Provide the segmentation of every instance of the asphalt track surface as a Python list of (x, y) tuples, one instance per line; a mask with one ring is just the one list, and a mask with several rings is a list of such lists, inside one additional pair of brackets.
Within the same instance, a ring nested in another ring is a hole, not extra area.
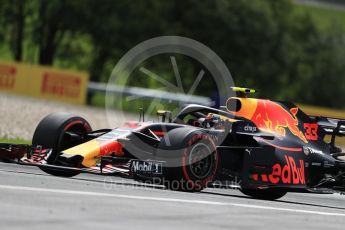
[(0, 163), (0, 229), (102, 229), (262, 229), (345, 229), (345, 196), (337, 194), (329, 195), (291, 193), (278, 201), (265, 201), (252, 199), (243, 195), (237, 190), (209, 188), (200, 193), (186, 193), (170, 191), (157, 186), (153, 187), (127, 179), (84, 174), (71, 178), (61, 178), (48, 175), (34, 167)]

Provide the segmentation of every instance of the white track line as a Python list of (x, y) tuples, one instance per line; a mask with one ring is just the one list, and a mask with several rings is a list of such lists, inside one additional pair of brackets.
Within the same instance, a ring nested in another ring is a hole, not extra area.
[(20, 186), (0, 185), (0, 189), (7, 190), (14, 190), (34, 192), (41, 192), (54, 193), (76, 195), (89, 196), (110, 197), (130, 199), (141, 200), (145, 200), (152, 201), (180, 203), (199, 204), (209, 205), (224, 206), (231, 206), (243, 208), (248, 208), (266, 210), (279, 211), (297, 213), (312, 214), (316, 215), (333, 216), (340, 216), (345, 217), (345, 213), (322, 212), (318, 211), (314, 211), (298, 209), (294, 209), (274, 207), (263, 206), (257, 205), (244, 204), (221, 202), (212, 201), (196, 200), (190, 200), (170, 198), (158, 197), (137, 196), (129, 195), (114, 194), (94, 192), (75, 191), (71, 190), (49, 189), (45, 188), (25, 187)]

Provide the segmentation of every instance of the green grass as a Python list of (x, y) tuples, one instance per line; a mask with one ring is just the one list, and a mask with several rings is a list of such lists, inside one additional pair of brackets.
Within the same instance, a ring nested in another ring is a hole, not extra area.
[(345, 119), (345, 110), (341, 110), (333, 109), (322, 107), (307, 105), (299, 104), (301, 105), (298, 105), (303, 111), (309, 115), (317, 115), (329, 117), (336, 118), (341, 118)]
[(332, 8), (327, 8), (314, 6), (298, 5), (296, 4), (294, 8), (294, 12), (301, 15), (305, 14), (310, 15), (312, 19), (320, 30), (325, 31), (326, 31), (335, 27), (337, 28), (335, 29), (341, 29), (345, 32), (345, 11), (343, 10), (336, 9)]
[(0, 137), (0, 143), (6, 143), (21, 144), (31, 144), (31, 141), (22, 139), (21, 138), (17, 138), (13, 139), (5, 137)]

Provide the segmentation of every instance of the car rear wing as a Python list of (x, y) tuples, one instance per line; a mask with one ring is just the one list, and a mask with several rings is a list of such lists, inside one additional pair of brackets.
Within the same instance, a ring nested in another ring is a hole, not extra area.
[(319, 126), (320, 126), (325, 130), (326, 134), (338, 136), (345, 136), (345, 120), (343, 119), (332, 118), (319, 116), (320, 117), (314, 117), (316, 120)]
[(322, 127), (326, 133), (326, 134), (331, 135), (331, 140), (329, 144), (331, 148), (331, 152), (335, 154), (338, 154), (342, 152), (342, 149), (336, 146), (336, 137), (344, 137), (345, 135), (345, 120), (343, 119), (324, 117), (318, 116), (320, 117), (314, 117), (320, 127)]

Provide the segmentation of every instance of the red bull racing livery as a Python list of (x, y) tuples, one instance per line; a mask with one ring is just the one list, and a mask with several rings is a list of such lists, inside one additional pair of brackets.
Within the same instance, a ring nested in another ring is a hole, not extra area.
[[(19, 164), (36, 166), (51, 175), (69, 177), (82, 173), (89, 173), (130, 178), (161, 184), (170, 189), (185, 191), (199, 191), (208, 186), (221, 186), (225, 188), (237, 187), (245, 194), (260, 199), (277, 199), (289, 192), (304, 192), (325, 193), (345, 191), (345, 154), (335, 144), (337, 136), (345, 136), (345, 120), (306, 115), (303, 111), (292, 103), (247, 97), (253, 90), (242, 88), (233, 88), (238, 95), (227, 100), (226, 105), (219, 109), (198, 105), (187, 105), (173, 118), (170, 111), (156, 111), (160, 121), (136, 121), (126, 122), (122, 127), (92, 131), (90, 124), (83, 118), (65, 113), (50, 114), (39, 123), (33, 136), (33, 145), (0, 144), (0, 160)], [(331, 142), (325, 141), (328, 135)]]

